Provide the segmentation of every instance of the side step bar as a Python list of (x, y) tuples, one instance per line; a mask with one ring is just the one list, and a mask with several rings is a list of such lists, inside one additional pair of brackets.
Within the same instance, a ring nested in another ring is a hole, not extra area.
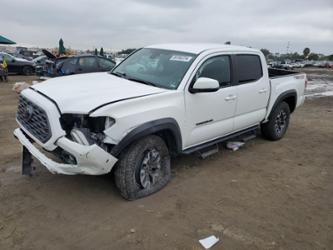
[(204, 159), (210, 156), (219, 152), (219, 148), (218, 144), (216, 144), (214, 145), (209, 147), (204, 149), (205, 150), (200, 150), (198, 151), (201, 158)]
[(242, 142), (246, 142), (256, 137), (256, 132), (259, 127), (258, 125), (246, 129), (223, 137), (218, 138), (200, 145), (196, 146), (186, 149), (181, 153), (186, 154), (190, 154), (199, 151), (209, 151), (208, 147), (209, 148), (220, 143), (227, 141), (231, 139), (238, 139), (244, 141)]

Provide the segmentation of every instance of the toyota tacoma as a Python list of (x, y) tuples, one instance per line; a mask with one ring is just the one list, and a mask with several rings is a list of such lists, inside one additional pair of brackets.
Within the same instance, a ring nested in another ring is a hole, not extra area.
[(279, 140), (286, 134), (291, 113), (304, 102), (304, 91), (307, 80), (305, 74), (282, 70), (268, 68), (263, 54), (258, 50), (245, 47), (215, 44), (164, 44), (145, 47), (134, 52), (108, 73), (96, 73), (76, 75), (47, 80), (22, 91), (19, 100), (16, 119), (19, 126), (13, 133), (23, 146), (23, 157), (22, 168), (23, 174), (31, 174), (32, 156), (40, 161), (50, 172), (70, 175), (75, 174), (102, 175), (113, 171), (116, 185), (125, 199), (132, 200), (152, 194), (165, 186), (171, 178), (170, 157), (204, 150), (219, 143), (261, 128), (262, 135), (269, 140)]

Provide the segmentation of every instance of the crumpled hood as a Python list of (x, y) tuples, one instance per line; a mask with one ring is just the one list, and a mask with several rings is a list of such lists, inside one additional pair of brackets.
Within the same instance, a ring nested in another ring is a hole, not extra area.
[(55, 78), (33, 85), (32, 88), (50, 98), (57, 103), (59, 108), (62, 113), (72, 113), (85, 114), (92, 110), (97, 108), (102, 105), (123, 100), (155, 94), (167, 91), (167, 90), (127, 80), (104, 72), (105, 73), (93, 73), (68, 76)]

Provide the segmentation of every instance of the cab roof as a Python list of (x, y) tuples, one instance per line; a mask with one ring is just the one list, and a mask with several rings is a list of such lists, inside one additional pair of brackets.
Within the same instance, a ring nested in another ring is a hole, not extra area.
[(230, 51), (249, 52), (258, 52), (258, 50), (242, 46), (227, 45), (223, 44), (207, 43), (169, 43), (165, 44), (159, 44), (147, 46), (144, 48), (150, 48), (161, 49), (179, 51), (195, 54), (199, 54), (203, 52), (203, 51), (212, 50), (226, 51), (226, 52)]

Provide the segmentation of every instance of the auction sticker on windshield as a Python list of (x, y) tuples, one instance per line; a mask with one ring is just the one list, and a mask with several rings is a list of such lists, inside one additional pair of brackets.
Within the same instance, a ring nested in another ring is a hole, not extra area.
[(168, 60), (174, 61), (189, 62), (192, 58), (191, 56), (175, 55), (174, 55)]

